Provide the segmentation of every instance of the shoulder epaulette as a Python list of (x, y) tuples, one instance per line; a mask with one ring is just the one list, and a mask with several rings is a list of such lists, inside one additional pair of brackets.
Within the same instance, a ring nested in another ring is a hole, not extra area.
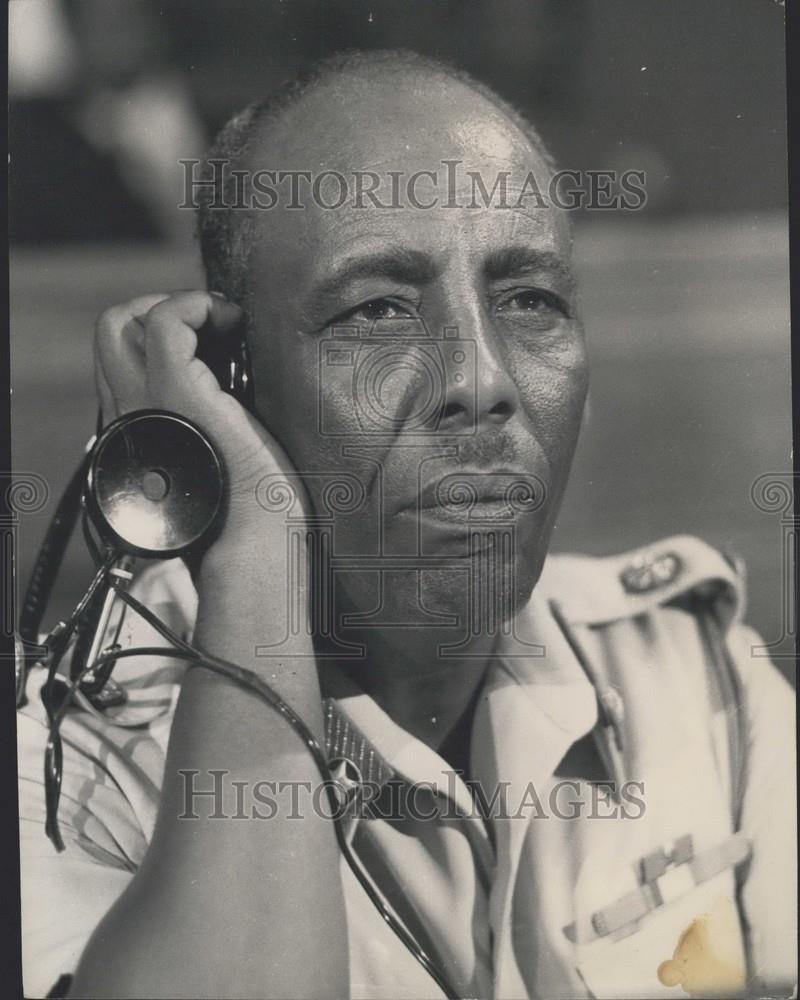
[(740, 563), (698, 538), (687, 535), (676, 535), (622, 554), (604, 557), (573, 555), (553, 555), (547, 560), (537, 589), (548, 598), (557, 601), (566, 619), (573, 625), (598, 625), (643, 614), (692, 594), (714, 602), (724, 625), (741, 616), (743, 608), (743, 569)]

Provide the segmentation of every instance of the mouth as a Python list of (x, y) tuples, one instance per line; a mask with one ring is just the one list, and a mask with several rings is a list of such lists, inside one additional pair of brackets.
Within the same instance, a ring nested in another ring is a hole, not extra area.
[(528, 471), (504, 468), (489, 470), (466, 469), (448, 472), (422, 485), (416, 496), (403, 503), (396, 514), (403, 519), (416, 518), (423, 522), (456, 526), (467, 532), (485, 526), (513, 523), (523, 516), (532, 514), (542, 506), (546, 493), (544, 481)]

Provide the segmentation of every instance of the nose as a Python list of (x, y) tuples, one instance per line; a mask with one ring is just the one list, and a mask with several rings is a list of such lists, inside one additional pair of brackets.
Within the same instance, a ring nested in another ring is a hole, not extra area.
[(520, 405), (517, 387), (509, 372), (487, 316), (480, 315), (478, 321), (445, 327), (442, 343), (445, 372), (445, 397), (439, 420), (439, 430), (452, 432), (470, 429), (481, 430), (504, 424), (510, 420)]

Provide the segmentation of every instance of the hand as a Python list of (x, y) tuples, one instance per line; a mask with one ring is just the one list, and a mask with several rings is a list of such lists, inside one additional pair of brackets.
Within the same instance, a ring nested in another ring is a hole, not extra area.
[(190, 419), (207, 434), (223, 458), (228, 478), (228, 504), (224, 527), (213, 547), (248, 549), (278, 524), (256, 503), (257, 484), (266, 476), (292, 476), (291, 486), (299, 489), (299, 482), (283, 449), (263, 426), (229, 394), (222, 391), (209, 368), (195, 356), (197, 341), (196, 330), (207, 323), (221, 335), (241, 323), (242, 309), (220, 296), (203, 291), (151, 294), (106, 310), (98, 320), (95, 339), (95, 365), (97, 388), (105, 422), (136, 409), (152, 407), (173, 411)]

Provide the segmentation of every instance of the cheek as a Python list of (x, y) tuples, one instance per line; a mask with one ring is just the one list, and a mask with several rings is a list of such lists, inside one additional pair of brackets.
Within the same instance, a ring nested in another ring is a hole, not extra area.
[(569, 343), (535, 351), (519, 350), (512, 353), (510, 358), (511, 372), (519, 394), (521, 406), (536, 438), (546, 453), (553, 471), (569, 466), (579, 430), (589, 382), (586, 352), (582, 337)]
[[(344, 551), (372, 554), (377, 551), (375, 537), (379, 523), (369, 485), (375, 477), (374, 463), (383, 460), (384, 454), (375, 448), (374, 437), (358, 434), (353, 418), (352, 388), (342, 392), (336, 379), (326, 376), (324, 352), (317, 341), (297, 334), (254, 354), (254, 375), (256, 386), (256, 408), (260, 420), (285, 450), (296, 472), (303, 475), (312, 506), (320, 515), (337, 511), (337, 545)], [(350, 509), (345, 496), (344, 507), (337, 505), (345, 494), (351, 494), (354, 504), (352, 517), (343, 515)], [(346, 447), (357, 443), (366, 446), (366, 454), (348, 454)], [(330, 432), (332, 423), (334, 431), (345, 429), (345, 435)]]
[(318, 448), (317, 419), (318, 380), (315, 353), (290, 336), (278, 340), (277, 336), (269, 340), (265, 339), (252, 351), (256, 409), (258, 417), (270, 433), (278, 439), (295, 465), (307, 465), (313, 453)]

